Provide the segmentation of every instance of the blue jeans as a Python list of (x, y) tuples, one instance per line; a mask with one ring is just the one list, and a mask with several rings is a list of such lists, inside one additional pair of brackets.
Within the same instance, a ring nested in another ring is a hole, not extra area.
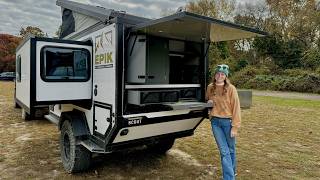
[(234, 180), (235, 178), (236, 166), (236, 160), (235, 141), (235, 137), (231, 138), (231, 119), (229, 118), (225, 118), (213, 117), (211, 121), (212, 128), (213, 134), (214, 136), (220, 152), (221, 161), (223, 174), (223, 179), (226, 180)]

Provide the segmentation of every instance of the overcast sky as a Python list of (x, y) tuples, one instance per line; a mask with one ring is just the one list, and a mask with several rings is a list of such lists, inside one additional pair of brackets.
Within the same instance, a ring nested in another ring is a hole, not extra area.
[[(56, 5), (56, 0), (0, 0), (0, 33), (12, 34), (13, 35), (18, 35), (21, 27), (34, 26), (38, 27), (50, 36), (53, 36), (56, 31), (61, 23), (61, 11), (60, 7)], [(171, 9), (177, 9), (178, 7), (185, 6), (189, 0), (73, 0), (81, 3), (95, 5), (116, 10), (122, 10), (128, 13), (140, 16), (151, 18), (156, 18), (160, 17), (162, 10)], [(250, 2), (250, 0), (236, 0), (242, 3), (246, 2)]]

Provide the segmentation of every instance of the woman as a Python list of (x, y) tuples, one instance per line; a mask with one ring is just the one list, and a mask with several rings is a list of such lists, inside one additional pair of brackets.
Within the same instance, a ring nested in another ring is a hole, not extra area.
[(212, 128), (213, 133), (220, 152), (223, 175), (223, 180), (235, 179), (236, 169), (236, 159), (235, 142), (235, 138), (237, 135), (241, 120), (240, 105), (238, 95), (236, 88), (232, 85), (228, 79), (229, 71), (228, 65), (223, 64), (216, 67), (214, 78), (212, 78), (212, 83), (208, 85), (206, 96), (207, 100), (213, 104), (213, 108), (210, 113), (210, 117)]

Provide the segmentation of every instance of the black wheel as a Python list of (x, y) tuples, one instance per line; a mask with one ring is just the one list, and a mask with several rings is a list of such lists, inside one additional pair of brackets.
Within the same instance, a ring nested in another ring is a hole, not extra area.
[(165, 154), (169, 149), (171, 149), (174, 143), (175, 139), (166, 139), (164, 140), (160, 140), (154, 143), (155, 144), (148, 145), (148, 149), (155, 153), (161, 154)]
[(66, 120), (63, 124), (61, 130), (60, 141), (60, 145), (61, 157), (63, 165), (66, 171), (70, 173), (79, 172), (87, 170), (89, 168), (91, 161), (91, 152), (87, 150), (87, 149), (80, 145), (76, 145), (76, 138), (74, 135), (70, 122)]

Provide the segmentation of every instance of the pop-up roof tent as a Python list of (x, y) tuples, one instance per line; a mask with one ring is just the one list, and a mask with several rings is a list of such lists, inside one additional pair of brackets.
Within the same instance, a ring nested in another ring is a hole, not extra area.
[(112, 20), (113, 18), (120, 17), (127, 19), (128, 23), (133, 26), (132, 31), (138, 31), (147, 34), (184, 40), (187, 40), (199, 42), (208, 41), (215, 42), (233, 40), (263, 36), (267, 35), (267, 33), (251, 28), (203, 16), (188, 12), (179, 12), (175, 14), (161, 18), (153, 20), (128, 14), (122, 11), (116, 11), (112, 9), (107, 9), (90, 5), (86, 5), (65, 0), (58, 0), (57, 5), (62, 7), (62, 17), (61, 38), (70, 38), (74, 35), (80, 33), (96, 26)]
[(116, 11), (112, 9), (107, 9), (103, 7), (93, 6), (65, 0), (57, 0), (56, 5), (61, 6), (62, 16), (62, 22), (60, 38), (65, 38), (67, 35), (69, 39), (71, 36), (81, 32), (86, 31), (100, 25), (105, 23), (114, 18), (118, 17), (122, 17), (128, 19), (129, 24), (136, 24), (147, 21), (150, 21), (150, 19), (145, 18), (127, 14), (121, 11)]

